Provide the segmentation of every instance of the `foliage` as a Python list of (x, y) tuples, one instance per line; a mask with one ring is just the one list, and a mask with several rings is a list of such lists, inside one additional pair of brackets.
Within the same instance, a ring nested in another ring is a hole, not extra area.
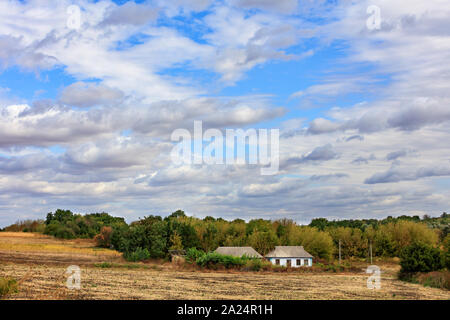
[(19, 292), (18, 291), (18, 282), (14, 279), (10, 278), (6, 278), (0, 277), (0, 298), (6, 297), (8, 295)]
[(314, 257), (329, 260), (334, 252), (333, 240), (329, 233), (321, 231), (315, 228), (307, 227), (296, 227), (291, 233), (289, 240), (285, 245), (300, 245), (304, 247), (307, 252), (311, 253)]
[(169, 249), (170, 250), (182, 250), (183, 248), (182, 242), (182, 238), (180, 237), (176, 231), (170, 236), (170, 240), (171, 246)]
[(113, 217), (106, 213), (96, 213), (84, 215), (72, 213), (70, 210), (63, 210), (59, 209), (52, 213), (48, 213), (45, 222), (45, 228), (44, 233), (59, 238), (67, 239), (80, 238), (92, 238), (100, 232), (102, 227), (106, 226), (115, 227), (119, 227), (126, 224), (124, 218)]
[(210, 252), (200, 257), (195, 261), (199, 266), (208, 268), (213, 269), (217, 269), (218, 266), (222, 266), (228, 269), (231, 268), (241, 267), (245, 265), (248, 259), (245, 257), (236, 257), (229, 255), (224, 255), (214, 252)]
[(190, 263), (195, 263), (198, 259), (206, 254), (204, 251), (196, 249), (197, 248), (189, 248), (186, 252), (186, 261)]
[(400, 256), (400, 263), (401, 269), (400, 273), (405, 274), (405, 273), (428, 272), (434, 271), (442, 269), (444, 265), (441, 253), (439, 249), (435, 248), (428, 244), (421, 242), (415, 242), (410, 245), (404, 248)]
[(33, 220), (27, 219), (29, 220), (20, 220), (13, 224), (4, 228), (4, 231), (9, 232), (32, 232), (43, 233), (45, 228), (45, 225), (44, 220)]
[(444, 253), (443, 251), (444, 257), (445, 265), (448, 270), (450, 270), (450, 235), (447, 235), (444, 240), (443, 242), (444, 248)]
[(110, 248), (111, 246), (111, 240), (113, 231), (112, 227), (107, 226), (103, 226), (105, 227), (102, 227), (100, 233), (94, 237), (94, 241), (95, 241), (97, 246), (99, 247)]
[(264, 255), (273, 250), (275, 246), (279, 244), (279, 241), (274, 231), (270, 229), (266, 231), (254, 230), (250, 236), (248, 237), (248, 241), (249, 245), (253, 247), (257, 251)]
[(271, 270), (273, 265), (272, 264), (271, 262), (261, 259), (248, 259), (246, 262), (244, 269), (247, 270), (252, 271)]
[(132, 252), (127, 252), (124, 254), (124, 258), (128, 261), (132, 261), (133, 262), (146, 260), (150, 259), (151, 256), (150, 253), (147, 248), (143, 248), (139, 247), (137, 249)]
[[(106, 213), (75, 214), (69, 210), (58, 209), (53, 213), (48, 213), (45, 221), (35, 222), (26, 220), (6, 228), (12, 231), (28, 231), (39, 232), (39, 227), (46, 234), (65, 239), (82, 238), (94, 238), (98, 246), (114, 248), (130, 257), (139, 248), (148, 250), (151, 258), (167, 258), (169, 250), (179, 250), (183, 248), (193, 248), (199, 252), (210, 252), (221, 246), (250, 246), (263, 255), (267, 253), (277, 245), (292, 246), (301, 245), (316, 258), (330, 262), (338, 256), (339, 241), (341, 242), (342, 256), (346, 258), (368, 259), (370, 243), (374, 257), (394, 257), (399, 256), (403, 248), (415, 242), (422, 242), (434, 247), (444, 247), (443, 256), (447, 266), (449, 265), (449, 248), (448, 231), (450, 216), (445, 213), (438, 217), (401, 216), (396, 218), (390, 217), (380, 220), (370, 219), (330, 221), (324, 218), (313, 219), (309, 226), (302, 226), (289, 219), (268, 220), (264, 219), (254, 219), (247, 222), (241, 219), (230, 221), (209, 216), (202, 219), (187, 216), (181, 209), (164, 218), (160, 216), (148, 216), (128, 224), (121, 218), (113, 217)], [(192, 261), (199, 259), (200, 254), (192, 258)]]

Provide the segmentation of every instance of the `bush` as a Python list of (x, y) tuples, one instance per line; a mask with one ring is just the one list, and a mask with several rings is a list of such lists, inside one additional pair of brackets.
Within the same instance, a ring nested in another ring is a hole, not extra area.
[(150, 254), (150, 253), (147, 248), (142, 248), (138, 247), (135, 251), (128, 253), (129, 252), (124, 253), (124, 258), (128, 261), (136, 262), (139, 261), (147, 260), (151, 257)]
[(244, 257), (242, 258), (229, 255), (222, 255), (218, 253), (214, 252), (210, 252), (198, 258), (196, 262), (199, 266), (208, 268), (213, 269), (217, 269), (220, 265), (228, 269), (231, 268), (241, 267), (245, 265), (248, 259)]
[(99, 234), (94, 237), (95, 242), (98, 247), (102, 247), (109, 248), (111, 247), (111, 242), (113, 229), (111, 227), (103, 226)]
[(245, 265), (244, 269), (250, 271), (272, 270), (272, 264), (268, 261), (262, 259), (258, 259), (252, 258), (253, 259), (248, 259)]
[(445, 265), (448, 270), (450, 270), (450, 234), (446, 236), (443, 242), (444, 246), (444, 255)]
[(0, 298), (6, 297), (8, 295), (19, 292), (18, 291), (18, 284), (16, 280), (14, 279), (8, 278), (4, 278), (0, 277)]
[(400, 256), (401, 273), (429, 272), (438, 270), (442, 269), (444, 265), (442, 255), (439, 249), (427, 244), (419, 242), (416, 242), (406, 247), (405, 247)]
[(197, 248), (189, 248), (186, 252), (186, 261), (190, 263), (195, 263), (197, 260), (198, 259), (206, 254), (204, 251), (196, 249)]
[(418, 282), (424, 285), (425, 286), (437, 288), (450, 290), (450, 272), (446, 271), (442, 272), (434, 272), (423, 274), (418, 276)]

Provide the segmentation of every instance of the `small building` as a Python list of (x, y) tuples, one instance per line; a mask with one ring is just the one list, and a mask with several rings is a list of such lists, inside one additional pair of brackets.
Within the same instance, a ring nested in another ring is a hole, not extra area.
[(275, 265), (285, 266), (290, 267), (298, 267), (303, 266), (312, 267), (312, 262), (313, 256), (304, 250), (303, 246), (276, 246), (274, 250), (265, 255), (265, 258)]
[(219, 247), (214, 251), (217, 253), (224, 255), (229, 255), (233, 256), (238, 257), (246, 256), (252, 258), (263, 258), (258, 252), (251, 247)]

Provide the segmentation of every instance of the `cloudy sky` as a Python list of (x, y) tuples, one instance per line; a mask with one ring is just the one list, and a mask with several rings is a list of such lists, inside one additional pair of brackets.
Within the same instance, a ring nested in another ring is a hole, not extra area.
[[(44, 217), (47, 212), (62, 208), (84, 213), (104, 211), (131, 220), (151, 214), (165, 215), (179, 208), (199, 218), (208, 215), (226, 218), (290, 218), (305, 224), (315, 217), (339, 218), (380, 218), (390, 215), (438, 215), (450, 208), (450, 7), (448, 0), (377, 0), (363, 1), (261, 0), (92, 1), (0, 0), (0, 227), (20, 219)], [(262, 176), (257, 165), (176, 165), (170, 160), (171, 134), (177, 128), (193, 129), (194, 120), (203, 120), (203, 126), (223, 130), (230, 128), (280, 128), (280, 169), (277, 175)], [(80, 27), (75, 29), (76, 15), (69, 9), (74, 3), (80, 8)]]

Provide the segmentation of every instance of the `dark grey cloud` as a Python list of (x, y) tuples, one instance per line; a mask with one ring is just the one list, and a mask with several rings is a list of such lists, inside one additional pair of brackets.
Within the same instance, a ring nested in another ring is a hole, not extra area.
[(324, 161), (335, 159), (338, 157), (338, 153), (336, 152), (331, 144), (329, 144), (322, 146), (318, 147), (309, 153), (305, 155), (296, 157), (292, 157), (280, 162), (280, 166), (283, 170), (291, 166), (304, 163)]
[(387, 154), (386, 159), (387, 160), (389, 161), (398, 159), (398, 158), (406, 156), (408, 153), (408, 151), (406, 150), (401, 150), (397, 151), (391, 152)]
[(37, 153), (19, 157), (16, 156), (12, 157), (0, 157), (0, 174), (9, 174), (13, 175), (21, 173), (29, 172), (33, 172), (50, 167), (54, 164), (56, 159), (52, 156), (48, 156), (41, 153)]
[(310, 177), (310, 180), (313, 181), (326, 181), (332, 179), (340, 178), (349, 177), (349, 175), (344, 173), (338, 173), (334, 174), (318, 175), (314, 175)]
[(364, 136), (358, 135), (354, 135), (352, 136), (351, 136), (345, 139), (346, 143), (347, 142), (354, 140), (364, 141), (362, 140), (364, 140)]
[(376, 158), (374, 154), (372, 154), (368, 157), (361, 157), (363, 156), (358, 157), (351, 162), (354, 164), (368, 164), (370, 160), (375, 160)]
[(312, 121), (307, 130), (307, 134), (322, 134), (348, 130), (357, 130), (361, 133), (372, 133), (389, 129), (397, 129), (405, 131), (413, 131), (429, 125), (436, 125), (450, 121), (450, 110), (447, 106), (432, 103), (423, 105), (414, 105), (400, 108), (400, 110), (388, 111), (381, 111), (374, 108), (374, 111), (368, 110), (365, 114), (360, 117), (343, 122), (335, 122), (328, 120), (319, 118)]
[(404, 169), (397, 167), (391, 167), (388, 171), (375, 174), (364, 181), (365, 184), (389, 183), (403, 181), (412, 181), (417, 180), (423, 178), (429, 177), (450, 176), (450, 167), (442, 167), (423, 167), (416, 170)]

